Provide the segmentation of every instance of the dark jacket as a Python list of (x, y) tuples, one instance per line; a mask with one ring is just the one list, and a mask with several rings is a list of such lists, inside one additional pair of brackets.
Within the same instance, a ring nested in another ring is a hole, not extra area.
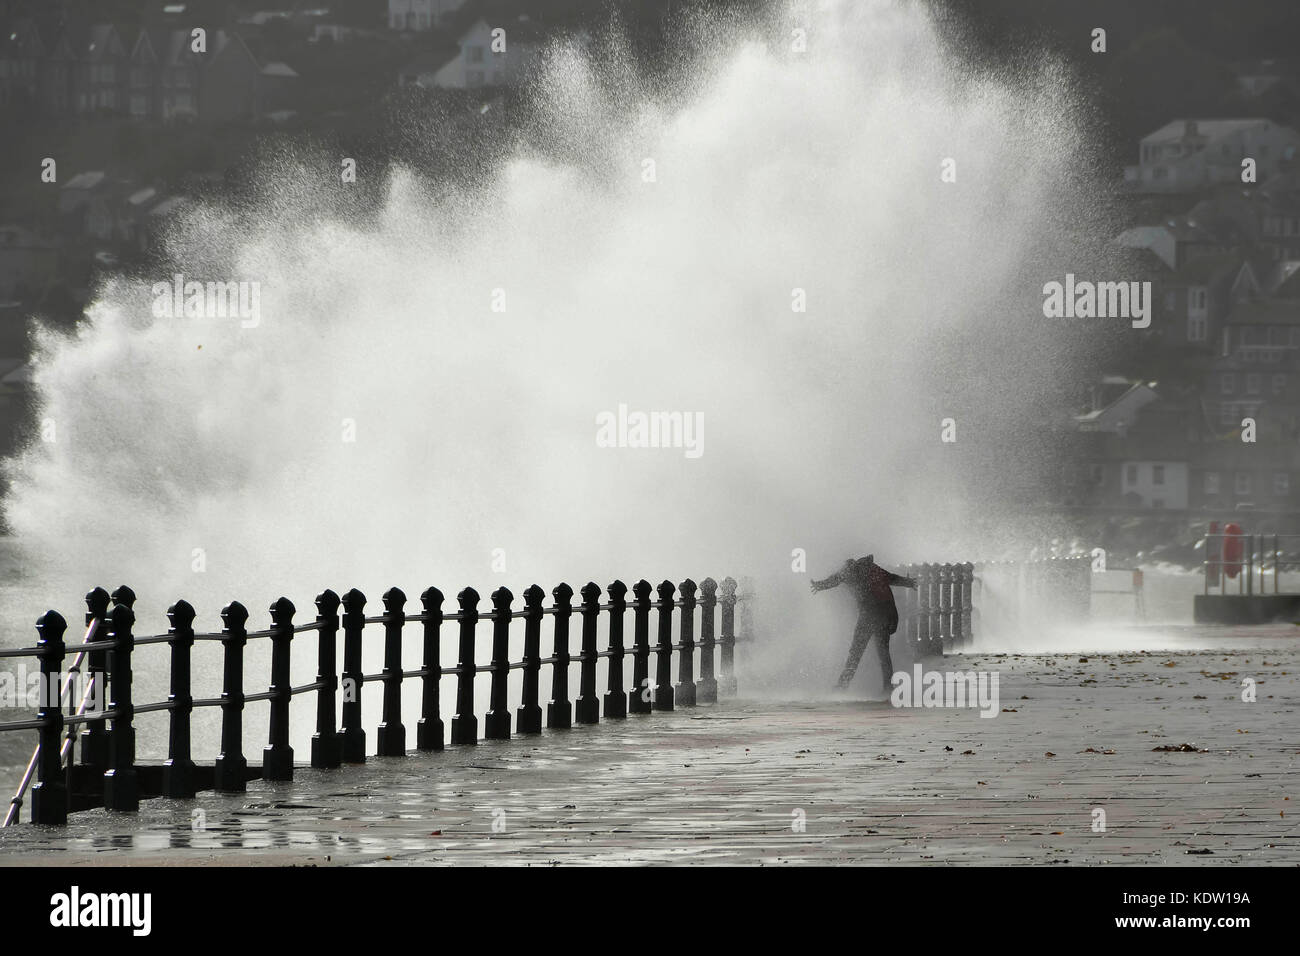
[(849, 585), (857, 601), (861, 614), (882, 620), (888, 625), (888, 634), (893, 634), (897, 627), (899, 618), (891, 586), (916, 587), (916, 582), (909, 578), (893, 574), (868, 559), (848, 560), (840, 571), (821, 581), (812, 581), (812, 587), (817, 590), (832, 588), (842, 583)]

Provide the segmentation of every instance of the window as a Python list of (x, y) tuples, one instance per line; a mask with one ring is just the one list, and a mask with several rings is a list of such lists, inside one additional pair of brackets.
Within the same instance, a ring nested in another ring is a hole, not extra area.
[(1255, 395), (1259, 394), (1261, 389), (1261, 375), (1258, 373), (1249, 373), (1246, 377), (1246, 390), (1248, 394)]
[(1135, 464), (1128, 464), (1126, 467), (1126, 484), (1131, 485), (1136, 484), (1138, 479), (1138, 466)]
[(1154, 465), (1152, 471), (1152, 481), (1154, 485), (1164, 485), (1165, 469), (1163, 465)]
[(1206, 288), (1198, 287), (1189, 290), (1189, 308), (1197, 310), (1203, 310), (1206, 308), (1207, 296)]
[(1104, 476), (1104, 465), (1094, 463), (1089, 465), (1089, 478), (1092, 483), (1098, 485), (1102, 483)]
[(1204, 316), (1189, 316), (1188, 321), (1188, 340), (1192, 342), (1204, 342), (1208, 337), (1208, 322)]
[(1220, 383), (1221, 393), (1225, 395), (1230, 395), (1234, 393), (1235, 384), (1233, 373), (1224, 373), (1220, 379)]
[(1220, 423), (1223, 425), (1235, 425), (1238, 421), (1235, 409), (1232, 405), (1222, 405), (1220, 411)]
[(1166, 311), (1173, 311), (1176, 307), (1176, 293), (1172, 291), (1167, 291), (1164, 296), (1164, 307)]
[(1205, 495), (1217, 495), (1220, 490), (1220, 477), (1218, 472), (1205, 472), (1203, 480), (1203, 490)]
[(1279, 472), (1274, 474), (1274, 479), (1273, 483), (1275, 496), (1289, 496), (1289, 473), (1285, 472)]
[(1276, 396), (1281, 395), (1286, 391), (1286, 374), (1276, 374), (1272, 376), (1272, 394)]
[(1253, 482), (1251, 474), (1246, 472), (1236, 472), (1234, 480), (1234, 489), (1237, 495), (1248, 495), (1252, 493)]
[(470, 87), (481, 87), (484, 83), (484, 71), (480, 70), (472, 70), (467, 72), (467, 85)]
[(484, 51), (482, 46), (472, 46), (467, 49), (468, 61), (471, 63), (482, 63), (484, 59)]

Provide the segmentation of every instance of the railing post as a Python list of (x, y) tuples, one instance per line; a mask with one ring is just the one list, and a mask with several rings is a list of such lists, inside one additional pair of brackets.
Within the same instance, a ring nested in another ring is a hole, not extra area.
[(344, 642), (342, 681), (342, 720), (340, 733), (341, 761), (348, 763), (364, 763), (366, 758), (366, 736), (362, 722), (362, 694), (364, 683), (362, 649), (364, 626), (364, 609), (367, 599), (358, 589), (354, 588), (342, 595)]
[(131, 606), (136, 596), (125, 585), (114, 592), (115, 606), (110, 614), (113, 630), (114, 647), (110, 652), (113, 718), (110, 734), (110, 768), (104, 774), (105, 807), (112, 810), (137, 811), (139, 806), (139, 791), (135, 760), (135, 739), (131, 657), (134, 645), (133, 628), (135, 616)]
[(696, 605), (697, 584), (689, 578), (682, 582), (679, 590), (682, 600), (680, 624), (680, 637), (681, 651), (678, 662), (678, 682), (675, 686), (675, 702), (684, 707), (695, 707), (697, 702), (696, 687), (694, 675), (694, 613)]
[(623, 633), (627, 586), (620, 580), (614, 580), (606, 590), (611, 602), (608, 637), (609, 652), (607, 684), (609, 688), (604, 696), (604, 718), (626, 718), (628, 711), (628, 696), (623, 687), (625, 649)]
[(672, 711), (674, 707), (674, 695), (671, 681), (672, 645), (672, 615), (674, 608), (676, 587), (669, 580), (663, 580), (656, 590), (659, 597), (658, 608), (658, 637), (656, 649), (656, 681), (652, 701), (653, 709), (659, 711)]
[(919, 654), (926, 657), (930, 654), (931, 638), (932, 584), (933, 580), (932, 567), (929, 563), (922, 563), (917, 574), (917, 624), (916, 647)]
[(552, 590), (554, 601), (554, 622), (552, 695), (547, 707), (547, 727), (552, 728), (566, 729), (572, 726), (572, 708), (568, 696), (568, 671), (571, 658), (569, 652), (569, 622), (571, 614), (571, 600), (574, 592), (567, 583), (562, 583)]
[(575, 708), (575, 721), (581, 724), (599, 723), (600, 703), (596, 688), (597, 634), (601, 588), (593, 582), (589, 582), (580, 590), (583, 601), (581, 610), (582, 628), (579, 659), (580, 663), (580, 689)]
[(650, 596), (652, 587), (647, 580), (641, 579), (633, 586), (634, 606), (633, 687), (629, 694), (629, 713), (650, 713), (652, 709), (649, 681), (649, 614), (651, 606)]
[(921, 647), (920, 616), (920, 590), (923, 585), (920, 565), (912, 564), (906, 569), (906, 575), (916, 581), (917, 589), (908, 589), (905, 593), (905, 599), (907, 611), (905, 633), (909, 650), (915, 654)]
[(735, 623), (736, 591), (737, 582), (728, 575), (721, 584), (721, 600), (720, 667), (718, 682), (718, 691), (720, 696), (735, 696), (738, 690), (734, 669)]
[(233, 601), (220, 612), (223, 622), (222, 641), (224, 656), (223, 689), (221, 695), (222, 724), (221, 733), (221, 751), (215, 762), (214, 789), (218, 791), (244, 792), (247, 785), (247, 762), (242, 751), (242, 713), (244, 705), (243, 678), (243, 653), (247, 641), (246, 626), (248, 611), (239, 601)]
[[(973, 611), (973, 584), (974, 566), (970, 561), (960, 565), (960, 571), (962, 583), (962, 619), (961, 642), (963, 647), (967, 647), (972, 643), (973, 629), (972, 615)], [(1084, 564), (1085, 572), (1088, 565)]]
[(1218, 533), (1218, 521), (1210, 521), (1205, 539), (1205, 577), (1203, 593), (1208, 594), (1211, 587), (1220, 587), (1222, 580), (1222, 566), (1220, 562), (1222, 551), (1222, 540)]
[[(90, 720), (80, 734), (80, 765), (94, 768), (100, 773), (107, 769), (109, 756), (108, 737), (106, 720)], [(101, 587), (96, 587), (85, 595), (87, 611), (85, 618), (87, 629), (96, 618), (100, 623), (91, 642), (107, 640), (110, 628), (107, 618), (110, 597), (107, 591)], [(110, 695), (106, 650), (94, 650), (87, 653), (88, 670), (91, 677), (102, 684), (96, 696), (99, 701), (107, 701)]]
[(66, 620), (56, 611), (48, 610), (37, 620), (39, 663), (41, 677), (38, 717), (45, 722), (39, 732), (38, 782), (33, 786), (31, 800), (31, 821), (38, 824), (63, 825), (67, 822), (69, 799), (61, 758), (61, 740), (64, 724), (62, 710), (62, 691), (61, 678), (65, 648), (63, 637), (67, 626)]
[(718, 694), (718, 684), (714, 675), (715, 617), (715, 610), (717, 603), (717, 581), (707, 576), (700, 584), (700, 605), (701, 617), (700, 640), (700, 678), (696, 683), (696, 699), (699, 704), (709, 704), (716, 703)]
[[(1276, 533), (1272, 535), (1272, 550), (1273, 554), (1272, 558), (1273, 566), (1274, 594), (1278, 594), (1278, 579), (1280, 555), (1278, 545), (1278, 536)], [(1264, 584), (1261, 580), (1261, 588)]]
[(377, 733), (377, 756), (404, 756), (406, 752), (406, 739), (401, 710), (402, 670), (402, 638), (405, 621), (404, 607), (407, 597), (399, 588), (393, 587), (383, 594), (382, 600), (385, 610), (385, 647), (384, 654), (382, 720)]
[(332, 769), (341, 765), (341, 742), (336, 719), (336, 697), (338, 686), (337, 657), (337, 632), (339, 625), (339, 596), (329, 588), (316, 597), (318, 632), (318, 664), (316, 680), (318, 684), (316, 731), (311, 740), (311, 764), (313, 768)]
[(169, 702), (170, 701), (168, 758), (164, 764), (162, 778), (162, 796), (174, 799), (192, 799), (196, 793), (191, 742), (191, 723), (193, 707), (192, 684), (192, 649), (194, 641), (193, 621), (196, 614), (195, 609), (182, 598), (168, 609), (171, 666)]
[(452, 719), (451, 742), (455, 745), (477, 745), (478, 725), (474, 710), (474, 683), (476, 674), (475, 653), (475, 630), (479, 617), (477, 606), (481, 596), (472, 588), (468, 587), (457, 594), (460, 608), (460, 624), (457, 675), (457, 710)]
[(296, 609), (292, 602), (282, 596), (269, 607), (272, 620), (270, 639), (272, 649), (269, 728), (268, 743), (263, 752), (263, 779), (271, 781), (289, 781), (293, 779), (294, 752), (289, 742), (289, 716), (292, 693), (290, 678), (291, 642), (293, 635), (292, 619)]
[(421, 717), (417, 726), (417, 749), (423, 751), (440, 751), (444, 749), (444, 726), (440, 716), (440, 630), (443, 620), (442, 604), (445, 596), (437, 588), (431, 587), (422, 592), (421, 599), (425, 617), (423, 629), (424, 644), (423, 651), (423, 667), (425, 674), (422, 684), (422, 698)]
[(493, 628), (492, 657), (489, 665), (491, 676), (489, 703), (490, 708), (485, 718), (484, 733), (485, 739), (509, 740), (511, 736), (511, 716), (508, 708), (509, 646), (509, 633), (513, 593), (503, 585), (493, 592)]
[(1254, 547), (1255, 539), (1254, 535), (1245, 535), (1243, 540), (1244, 548), (1244, 559), (1246, 574), (1246, 594), (1251, 597), (1254, 593), (1254, 580), (1253, 576), (1254, 562)]
[(526, 610), (523, 661), (523, 684), (521, 704), (517, 711), (516, 724), (517, 732), (523, 734), (540, 733), (542, 728), (542, 714), (539, 701), (540, 643), (541, 624), (544, 614), (542, 602), (546, 593), (534, 583), (523, 592)]
[(940, 590), (940, 636), (936, 650), (940, 656), (954, 648), (954, 634), (953, 619), (954, 605), (953, 596), (954, 578), (953, 565), (949, 563), (944, 563), (939, 570)]

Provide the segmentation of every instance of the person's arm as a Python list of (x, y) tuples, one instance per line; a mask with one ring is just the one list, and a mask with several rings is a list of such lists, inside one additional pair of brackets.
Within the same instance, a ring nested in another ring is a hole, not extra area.
[(813, 580), (811, 583), (811, 590), (815, 593), (824, 590), (834, 588), (843, 582), (844, 572), (843, 569), (822, 580)]
[(918, 585), (914, 579), (887, 572), (889, 576), (889, 582), (891, 586), (896, 586), (905, 587), (913, 589), (917, 589)]

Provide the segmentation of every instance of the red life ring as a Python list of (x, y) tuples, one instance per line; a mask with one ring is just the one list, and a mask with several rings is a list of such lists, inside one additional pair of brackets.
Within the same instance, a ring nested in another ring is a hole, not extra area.
[(1236, 578), (1241, 569), (1244, 552), (1244, 540), (1241, 527), (1235, 523), (1229, 523), (1224, 526), (1223, 551), (1223, 559), (1224, 573), (1230, 578)]

